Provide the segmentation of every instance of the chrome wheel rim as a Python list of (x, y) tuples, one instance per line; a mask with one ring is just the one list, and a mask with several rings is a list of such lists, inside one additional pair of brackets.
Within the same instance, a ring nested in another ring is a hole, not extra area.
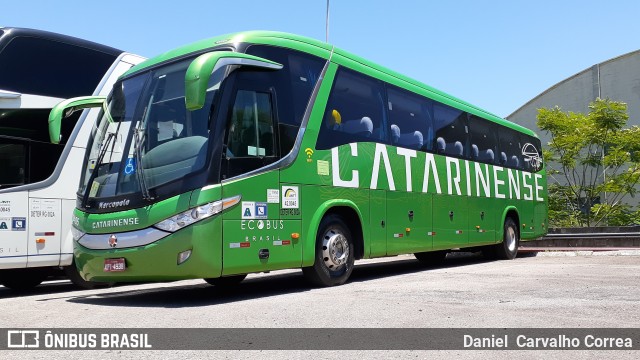
[(346, 237), (338, 229), (330, 229), (323, 235), (322, 252), (323, 260), (326, 267), (330, 271), (340, 271), (347, 263), (350, 253), (349, 243)]
[(506, 242), (507, 248), (510, 252), (514, 252), (516, 249), (516, 233), (513, 227), (509, 226), (506, 231), (506, 236), (505, 240)]

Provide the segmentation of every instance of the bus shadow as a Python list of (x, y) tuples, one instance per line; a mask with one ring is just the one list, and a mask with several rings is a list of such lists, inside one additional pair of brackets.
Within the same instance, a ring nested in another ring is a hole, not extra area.
[[(70, 302), (93, 305), (106, 306), (155, 307), (170, 308), (179, 308), (231, 303), (261, 298), (305, 292), (315, 289), (304, 278), (301, 272), (288, 272), (283, 274), (271, 274), (267, 276), (256, 278), (249, 278), (241, 283), (230, 288), (224, 288), (208, 285), (204, 281), (200, 284), (181, 285), (150, 289), (127, 289), (124, 285), (121, 291), (113, 291), (76, 296), (66, 299)], [(448, 257), (443, 264), (436, 266), (427, 266), (410, 257), (404, 257), (381, 263), (374, 263), (356, 264), (349, 282), (351, 283), (404, 275), (437, 269), (466, 266), (491, 261), (475, 254)], [(342, 286), (349, 286), (348, 283)]]
[(29, 296), (43, 295), (63, 293), (80, 290), (81, 289), (74, 285), (69, 281), (52, 281), (50, 282), (46, 281), (41, 284), (33, 288), (21, 290), (14, 290), (0, 285), (0, 299), (8, 299)]

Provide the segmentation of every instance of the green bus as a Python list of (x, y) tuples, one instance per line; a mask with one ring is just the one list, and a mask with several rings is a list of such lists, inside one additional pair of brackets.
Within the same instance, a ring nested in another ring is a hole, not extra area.
[(243, 32), (200, 41), (164, 54), (137, 65), (119, 78), (107, 98), (85, 97), (68, 100), (53, 109), (49, 118), (51, 139), (56, 142), (64, 116), (84, 107), (102, 107), (100, 119), (90, 136), (73, 219), (75, 260), (81, 275), (87, 280), (109, 282), (156, 281), (201, 278), (214, 285), (231, 284), (244, 280), (246, 274), (299, 267), (310, 281), (323, 287), (345, 283), (353, 270), (354, 260), (414, 253), (418, 260), (428, 263), (443, 260), (448, 251), (469, 248), (497, 258), (514, 259), (520, 242), (545, 235), (547, 219), (547, 189), (540, 142), (534, 133), (442, 92), (322, 42), (299, 36), (276, 32)]

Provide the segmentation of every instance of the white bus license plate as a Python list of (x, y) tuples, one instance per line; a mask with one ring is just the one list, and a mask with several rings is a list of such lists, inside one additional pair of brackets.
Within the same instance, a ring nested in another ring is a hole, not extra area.
[(107, 272), (120, 272), (125, 271), (126, 267), (125, 259), (123, 258), (113, 258), (109, 259), (105, 259), (104, 266), (104, 271)]

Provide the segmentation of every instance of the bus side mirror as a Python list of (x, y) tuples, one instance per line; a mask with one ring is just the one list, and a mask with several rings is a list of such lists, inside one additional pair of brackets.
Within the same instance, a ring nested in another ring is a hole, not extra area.
[(194, 60), (190, 64), (185, 75), (185, 102), (187, 110), (191, 111), (201, 109), (204, 105), (209, 78), (219, 68), (229, 65), (249, 66), (273, 70), (278, 70), (283, 67), (281, 64), (262, 58), (246, 54), (229, 51), (214, 51), (199, 56)]
[(69, 116), (74, 112), (82, 109), (100, 107), (102, 106), (106, 98), (105, 96), (87, 96), (85, 97), (78, 97), (65, 100), (53, 107), (49, 115), (48, 124), (50, 139), (51, 143), (58, 144), (61, 139), (61, 124), (63, 118)]

